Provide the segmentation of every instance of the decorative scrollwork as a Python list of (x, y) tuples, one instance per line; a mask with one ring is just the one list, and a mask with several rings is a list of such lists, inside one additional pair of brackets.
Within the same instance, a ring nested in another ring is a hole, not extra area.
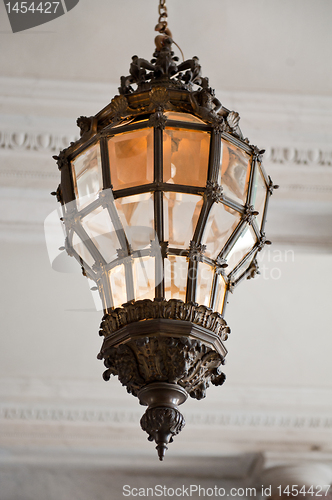
[(206, 395), (206, 391), (210, 384), (221, 385), (225, 379), (225, 375), (220, 371), (224, 360), (218, 353), (200, 341), (184, 337), (177, 338), (171, 337), (146, 337), (130, 340), (125, 344), (108, 348), (103, 352), (104, 362), (107, 369), (102, 376), (108, 381), (111, 375), (117, 375), (122, 385), (126, 386), (128, 392), (136, 396), (142, 387), (155, 382), (164, 382), (181, 385), (190, 396), (196, 399), (203, 399)]
[(203, 256), (206, 249), (206, 245), (201, 244), (193, 241), (191, 240), (190, 242), (188, 256), (187, 254), (187, 259), (188, 261), (192, 261), (203, 262)]
[(218, 182), (208, 180), (207, 183), (205, 191), (205, 196), (213, 201), (218, 203), (222, 200), (223, 196), (223, 187), (217, 183)]
[[(155, 105), (163, 107), (169, 100), (164, 92), (163, 96), (159, 90), (163, 86), (192, 91), (194, 84), (202, 88), (194, 98), (195, 107), (205, 115), (205, 107), (210, 117), (215, 117), (222, 106), (218, 100), (214, 95), (214, 91), (209, 86), (208, 79), (201, 76), (201, 68), (199, 60), (196, 56), (179, 64), (177, 58), (172, 50), (172, 38), (168, 37), (163, 37), (163, 42), (153, 54), (153, 58), (150, 62), (143, 58), (140, 58), (136, 55), (132, 57), (128, 76), (122, 76), (119, 91), (121, 95), (127, 95), (134, 92), (157, 88), (155, 95), (150, 96), (151, 102), (160, 101)], [(137, 85), (137, 90), (133, 89), (132, 84)]]
[(163, 460), (165, 452), (167, 449), (167, 444), (173, 442), (173, 437), (181, 432), (185, 425), (185, 420), (180, 411), (174, 408), (160, 407), (148, 408), (142, 417), (140, 423), (142, 429), (148, 433), (148, 441), (156, 441), (159, 459)]
[(162, 130), (166, 128), (165, 127), (167, 119), (165, 115), (160, 111), (156, 111), (155, 113), (151, 114), (148, 121), (148, 125), (152, 127), (158, 128)]
[(59, 155), (55, 155), (54, 154), (53, 159), (56, 160), (59, 170), (61, 170), (64, 166), (68, 166), (69, 163), (66, 152), (66, 149), (59, 153)]
[(266, 245), (270, 245), (273, 243), (269, 240), (267, 240), (265, 233), (261, 233), (261, 237), (257, 245), (258, 252), (259, 251), (261, 251), (264, 247)]
[(223, 118), (217, 115), (218, 111), (222, 108), (220, 101), (215, 97), (214, 92), (211, 88), (204, 88), (198, 91), (190, 93), (190, 100), (195, 114), (199, 116), (204, 120), (215, 123), (216, 127), (218, 122), (218, 124), (223, 122)]
[(256, 277), (256, 276), (260, 274), (259, 267), (256, 257), (251, 263), (249, 267), (248, 272), (247, 279), (252, 279)]
[(131, 323), (144, 320), (160, 318), (188, 321), (201, 326), (220, 336), (222, 340), (226, 340), (230, 331), (229, 327), (220, 314), (203, 305), (185, 303), (180, 300), (176, 299), (153, 301), (149, 299), (145, 299), (117, 308), (104, 316), (101, 324), (100, 333), (101, 336), (107, 337), (123, 327)]
[(265, 152), (265, 150), (263, 148), (262, 150), (260, 149), (256, 146), (252, 146), (253, 154), (253, 158), (257, 160), (256, 161), (262, 162), (263, 156), (263, 155)]
[(254, 210), (254, 209), (253, 205), (246, 205), (245, 207), (245, 211), (242, 217), (242, 220), (250, 224), (252, 223), (256, 215), (257, 217), (258, 213), (258, 212)]
[(230, 128), (233, 130), (237, 129), (239, 122), (240, 118), (239, 113), (233, 111), (229, 113), (227, 117), (227, 122)]
[(80, 129), (80, 133), (81, 137), (85, 140), (90, 136), (91, 136), (97, 132), (97, 122), (96, 118), (92, 116), (93, 117), (91, 117), (82, 116), (77, 119), (77, 125)]
[(110, 105), (113, 116), (114, 121), (117, 121), (126, 116), (127, 116), (128, 112), (128, 102), (125, 96), (121, 95), (119, 96), (115, 96), (112, 100)]
[(155, 87), (153, 88), (152, 88), (149, 94), (150, 100), (157, 110), (163, 110), (165, 106), (169, 101), (170, 98), (168, 90), (164, 87)]

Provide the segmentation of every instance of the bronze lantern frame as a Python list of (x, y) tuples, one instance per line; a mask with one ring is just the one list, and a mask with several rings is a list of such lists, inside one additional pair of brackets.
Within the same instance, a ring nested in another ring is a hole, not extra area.
[[(118, 95), (102, 110), (93, 117), (80, 117), (77, 122), (81, 130), (81, 138), (55, 157), (61, 173), (61, 182), (55, 194), (62, 207), (66, 238), (65, 248), (68, 254), (75, 257), (82, 267), (83, 274), (95, 282), (103, 302), (104, 312), (100, 333), (105, 338), (99, 356), (105, 364), (104, 380), (116, 374), (122, 384), (148, 408), (141, 420), (141, 426), (157, 444), (159, 459), (163, 459), (167, 444), (183, 428), (184, 420), (177, 407), (189, 396), (202, 399), (209, 384), (221, 385), (226, 378), (221, 369), (227, 353), (224, 343), (230, 331), (224, 318), (228, 294), (244, 279), (254, 277), (258, 272), (256, 255), (268, 242), (264, 233), (268, 201), (275, 187), (262, 166), (262, 150), (250, 144), (241, 133), (238, 114), (223, 107), (210, 87), (207, 78), (203, 78), (197, 57), (179, 63), (173, 52), (170, 32), (163, 26), (156, 40), (157, 48), (151, 61), (133, 56), (129, 76), (122, 77)], [(138, 133), (149, 134), (151, 160), (147, 179), (151, 182), (127, 181), (121, 184), (118, 178), (116, 160), (111, 158), (110, 144), (134, 140)], [(208, 149), (205, 153), (204, 172), (192, 169), (199, 178), (195, 182), (180, 167), (170, 180), (165, 177), (165, 140), (171, 140), (175, 149), (180, 146), (176, 133), (183, 137), (203, 137)], [(191, 240), (184, 245), (178, 245), (165, 237), (167, 196), (192, 196), (199, 201)], [(121, 200), (142, 196), (149, 196), (153, 223), (144, 246), (134, 246), (119, 214)], [(114, 256), (107, 258), (85, 221), (94, 214), (102, 213), (109, 217), (113, 231)], [(222, 246), (212, 252), (207, 243), (207, 229), (213, 210), (218, 211), (220, 221), (224, 212), (234, 216), (234, 221), (224, 234)], [(142, 298), (135, 287), (133, 268), (143, 260), (153, 259), (154, 287), (148, 298)], [(165, 276), (165, 266), (172, 260), (186, 267), (185, 290), (177, 295)], [(87, 202), (83, 201), (80, 181), (92, 167), (92, 155), (98, 170), (99, 184)], [(116, 299), (110, 276), (121, 265), (125, 300)], [(251, 235), (251, 244), (231, 266), (232, 251), (247, 232)], [(202, 269), (210, 271), (207, 299), (202, 298)], [(90, 156), (87, 166), (79, 167), (81, 160)], [(227, 168), (223, 173), (224, 153), (228, 155)], [(245, 180), (239, 181), (235, 175), (245, 172)], [(228, 187), (237, 182), (234, 197)], [(257, 204), (257, 190), (260, 189), (259, 208)]]

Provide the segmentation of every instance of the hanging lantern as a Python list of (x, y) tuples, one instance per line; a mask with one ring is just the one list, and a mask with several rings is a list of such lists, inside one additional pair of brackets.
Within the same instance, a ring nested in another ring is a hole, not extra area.
[(244, 139), (239, 126), (239, 115), (221, 105), (210, 86), (207, 78), (203, 78), (197, 56), (180, 63), (172, 50), (172, 37), (167, 25), (165, 3), (161, 1), (156, 50), (151, 61), (133, 56), (128, 77), (122, 77), (119, 92), (105, 108), (93, 117), (80, 117), (77, 121), (82, 137), (55, 157), (61, 172), (61, 182), (56, 193), (62, 207), (66, 235), (65, 250), (80, 263), (84, 275), (95, 283), (100, 295), (105, 313), (99, 330), (104, 340), (99, 356), (105, 364), (104, 380), (116, 374), (121, 383), (148, 408), (141, 420), (141, 426), (156, 443), (159, 456), (163, 460), (166, 446), (185, 424), (178, 407), (189, 396), (202, 399), (209, 384), (221, 385), (226, 378), (221, 369), (227, 353), (224, 343), (230, 331), (224, 318), (228, 294), (244, 279), (253, 277), (258, 271), (256, 256), (267, 242), (264, 231), (267, 205), (274, 186), (262, 167), (262, 151)]

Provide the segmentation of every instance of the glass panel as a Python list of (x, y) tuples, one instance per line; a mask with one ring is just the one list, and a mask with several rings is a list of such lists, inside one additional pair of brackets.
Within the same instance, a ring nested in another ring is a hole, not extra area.
[(172, 246), (180, 248), (188, 248), (193, 236), (202, 205), (203, 201), (202, 196), (181, 193), (167, 192), (164, 195), (164, 235), (165, 241), (168, 241), (170, 247)]
[(135, 258), (133, 267), (134, 271), (134, 278), (135, 300), (149, 299), (153, 300), (155, 296), (155, 260), (153, 257), (149, 257), (145, 257)]
[(237, 239), (226, 258), (226, 261), (228, 265), (226, 269), (228, 275), (236, 266), (249, 252), (255, 244), (257, 240), (255, 233), (251, 226), (246, 226), (244, 230)]
[(81, 222), (82, 226), (85, 230), (106, 261), (106, 262), (110, 262), (116, 258), (117, 258), (117, 250), (120, 246), (116, 233), (108, 212), (107, 209), (103, 209), (102, 207), (99, 207), (83, 218)]
[(126, 288), (125, 281), (125, 276), (124, 265), (122, 264), (110, 270), (109, 275), (110, 283), (113, 299), (114, 307), (119, 307), (123, 304), (127, 302)]
[(226, 287), (225, 281), (222, 275), (217, 275), (216, 279), (215, 300), (215, 305), (214, 310), (220, 313), (221, 314), (223, 309), (224, 301), (225, 297)]
[(164, 182), (175, 184), (198, 186), (205, 187), (207, 179), (208, 164), (209, 158), (210, 136), (209, 132), (183, 130), (172, 128), (168, 128), (164, 131), (163, 138), (163, 174)]
[(142, 193), (142, 194), (120, 198), (114, 201), (122, 224), (126, 233), (128, 240), (133, 249), (137, 250), (145, 248), (150, 245), (151, 240), (155, 240), (154, 221), (154, 212), (153, 193)]
[(111, 180), (114, 190), (121, 189), (146, 184), (153, 182), (153, 129), (149, 128), (136, 131), (119, 134), (109, 139), (108, 143), (109, 157), (111, 173)]
[(209, 307), (210, 303), (210, 298), (213, 279), (214, 272), (214, 268), (213, 268), (207, 264), (199, 262), (198, 264), (197, 275), (196, 303), (204, 305)]
[(74, 184), (74, 188), (77, 200), (78, 209), (80, 209), (87, 205), (92, 201), (96, 199), (102, 188), (102, 171), (100, 149), (99, 143), (92, 146), (79, 155), (72, 162)]
[(262, 220), (264, 212), (264, 209), (267, 192), (267, 188), (264, 177), (257, 163), (255, 171), (253, 190), (251, 204), (253, 204), (255, 209), (260, 213), (256, 218), (259, 229), (261, 228)]
[(95, 262), (94, 258), (92, 256), (84, 244), (81, 239), (77, 234), (75, 231), (73, 234), (72, 242), (72, 246), (73, 248), (82, 259), (91, 267), (92, 267)]
[(232, 275), (232, 281), (235, 281), (239, 279), (242, 275), (249, 267), (252, 262), (253, 258), (253, 256), (241, 264), (237, 271)]
[(166, 112), (165, 115), (169, 120), (173, 120), (187, 122), (204, 124), (206, 123), (197, 117), (189, 113), (173, 112)]
[(243, 205), (245, 204), (247, 195), (250, 172), (250, 156), (242, 150), (222, 140), (221, 143), (221, 162), (218, 179), (218, 183), (223, 186), (223, 191), (226, 196)]
[(213, 259), (215, 259), (237, 226), (241, 218), (241, 214), (226, 206), (221, 203), (214, 203), (210, 211), (204, 231), (202, 240), (202, 244), (206, 245), (205, 255)]
[(169, 255), (167, 259), (164, 260), (165, 270), (164, 269), (165, 287), (165, 297), (167, 301), (172, 298), (179, 299), (185, 302), (186, 294), (187, 277), (188, 269), (188, 263), (185, 257)]

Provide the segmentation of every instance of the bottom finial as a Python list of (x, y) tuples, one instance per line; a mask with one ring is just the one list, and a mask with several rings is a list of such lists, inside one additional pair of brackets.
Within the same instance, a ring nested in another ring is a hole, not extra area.
[(173, 436), (177, 435), (183, 429), (185, 422), (183, 415), (176, 408), (164, 407), (157, 407), (155, 408), (148, 408), (140, 420), (141, 428), (149, 434), (148, 440), (152, 441), (154, 440), (157, 444), (156, 450), (157, 449), (159, 460), (163, 461), (167, 448), (167, 444), (173, 441)]
[(158, 452), (158, 456), (160, 461), (164, 461), (163, 460), (165, 456), (165, 453), (168, 449), (165, 443), (159, 443), (156, 448), (157, 452)]
[(183, 388), (175, 384), (163, 383), (152, 383), (142, 389), (138, 395), (142, 404), (148, 404), (149, 406), (145, 413), (142, 417), (140, 423), (142, 429), (148, 433), (148, 441), (156, 441), (159, 460), (163, 461), (167, 449), (167, 444), (173, 442), (173, 436), (178, 435), (185, 425), (185, 421), (183, 416), (178, 409), (177, 405), (181, 404), (187, 399), (187, 393)]

